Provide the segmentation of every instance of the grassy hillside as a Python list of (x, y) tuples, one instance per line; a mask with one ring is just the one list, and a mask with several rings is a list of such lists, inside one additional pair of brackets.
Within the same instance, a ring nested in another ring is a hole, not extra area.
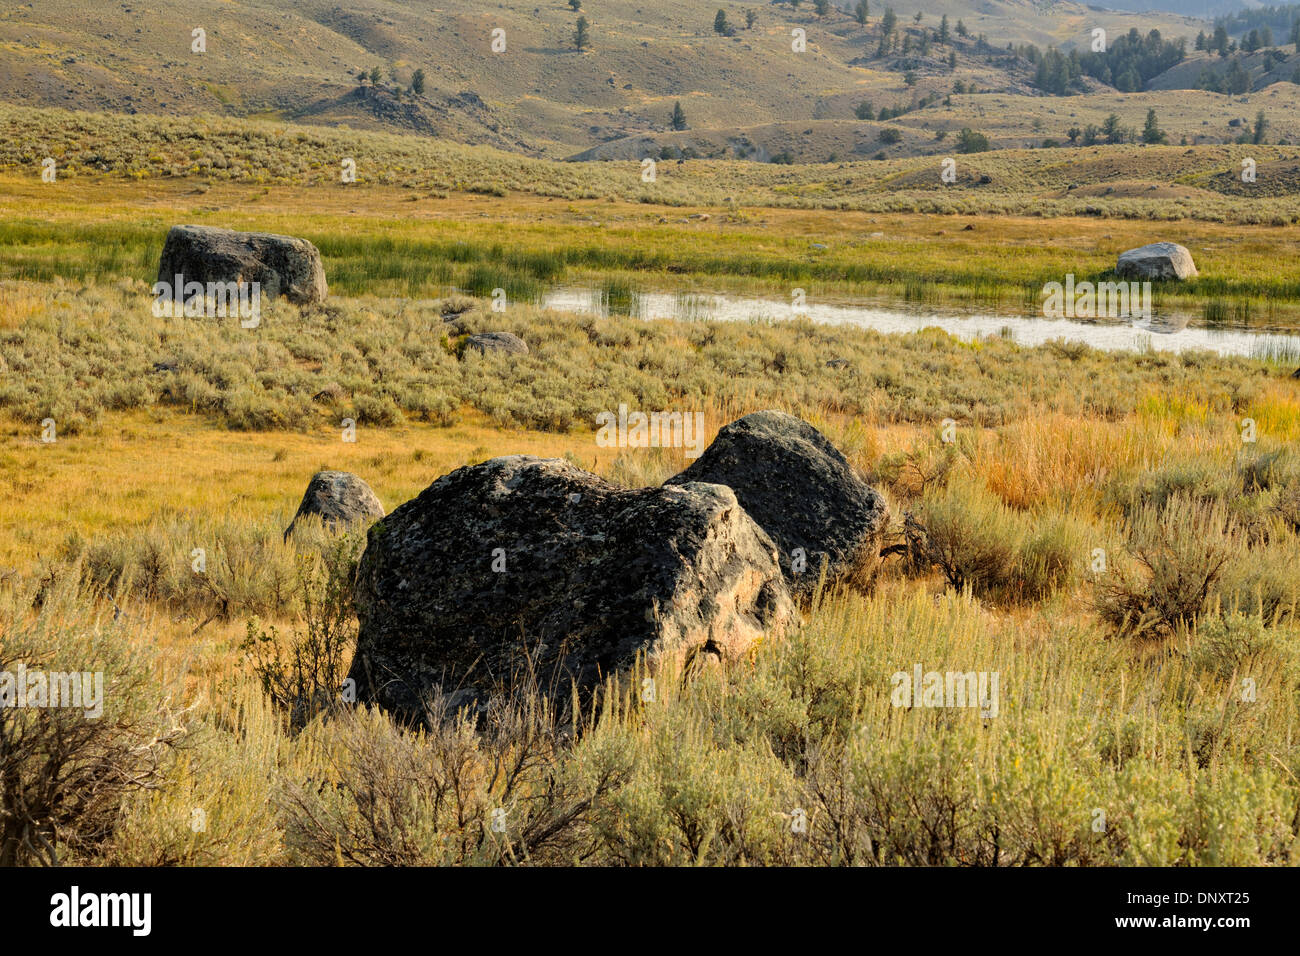
[[(952, 155), (959, 132), (967, 127), (986, 136), (993, 150), (1068, 146), (1069, 130), (1101, 125), (1113, 113), (1127, 129), (1141, 131), (1148, 110), (1155, 109), (1159, 126), (1173, 145), (1233, 144), (1263, 111), (1268, 121), (1267, 142), (1294, 145), (1300, 141), (1300, 88), (1289, 82), (1277, 82), (1242, 97), (1181, 88), (1176, 84), (1149, 92), (1127, 94), (1110, 91), (1060, 98), (1002, 92), (944, 94), (942, 99), (886, 121), (851, 120), (853, 103), (844, 102), (835, 117), (773, 123), (757, 127), (730, 127), (644, 132), (587, 149), (574, 158), (585, 160), (640, 160), (646, 157), (737, 158), (766, 163), (783, 156), (798, 164)], [(909, 106), (916, 97), (899, 84), (859, 93), (857, 103), (870, 102), (875, 109)], [(902, 134), (896, 143), (887, 141), (886, 129)]]
[[(697, 128), (753, 127), (826, 115), (846, 116), (861, 96), (903, 96), (902, 76), (870, 58), (878, 44), (881, 3), (865, 29), (839, 8), (819, 18), (807, 2), (798, 9), (765, 2), (721, 2), (737, 34), (727, 38), (712, 31), (716, 7), (685, 0), (587, 2), (581, 13), (590, 23), (591, 45), (579, 53), (572, 42), (577, 15), (561, 0), (502, 2), (483, 9), (461, 4), (418, 5), (372, 0), (340, 6), (331, 0), (162, 1), (144, 7), (129, 0), (100, 4), (91, 20), (76, 0), (51, 0), (35, 6), (12, 3), (0, 8), (0, 89), (8, 102), (159, 115), (214, 113), (410, 131), (559, 157), (631, 134), (666, 128), (674, 102), (680, 100)], [(1020, 81), (985, 62), (985, 54), (1010, 42), (1081, 43), (1097, 25), (1116, 35), (1133, 27), (1192, 37), (1198, 25), (1170, 15), (1109, 12), (1069, 2), (1000, 1), (987, 3), (895, 4), (901, 27), (917, 31), (912, 14), (923, 12), (922, 26), (936, 30), (941, 13), (964, 21), (972, 36), (987, 35), (989, 50), (963, 40), (957, 71), (949, 71), (938, 49), (918, 72), (1003, 91)], [(791, 52), (793, 28), (807, 31), (807, 53)], [(408, 95), (415, 69), (427, 75), (424, 96)], [(206, 53), (191, 52), (193, 29), (206, 30)], [(355, 74), (378, 68), (380, 82), (362, 87)], [(494, 29), (505, 30), (505, 52), (491, 52)], [(759, 17), (752, 28), (745, 27), (747, 11)]]
[[(1286, 225), (1299, 213), (1300, 182), (1292, 170), (1295, 149), (1271, 145), (1115, 146), (995, 151), (962, 156), (931, 137), (930, 155), (790, 166), (732, 161), (661, 161), (653, 184), (643, 181), (641, 163), (566, 163), (527, 158), (485, 147), (468, 147), (429, 138), (209, 117), (170, 120), (0, 106), (0, 169), (38, 183), (45, 158), (56, 160), (57, 185), (90, 176), (124, 177), (141, 182), (188, 181), (199, 189), (220, 181), (261, 186), (294, 184), (346, 190), (340, 175), (344, 157), (356, 161), (358, 186), (383, 185), (411, 190), (411, 201), (433, 200), (456, 191), (501, 196), (524, 193), (551, 198), (623, 200), (666, 206), (823, 208), (841, 210), (1106, 216), (1172, 220), (1187, 218)], [(1052, 117), (1061, 127), (1100, 117), (1103, 109), (1121, 113), (1124, 121), (1136, 123), (1146, 114), (1143, 98), (1114, 94), (1093, 109)], [(1261, 171), (1253, 184), (1240, 182), (1241, 161), (1254, 158)], [(942, 158), (956, 157), (957, 182), (946, 184), (939, 178)], [(1185, 112), (1193, 116), (1198, 93), (1163, 94), (1186, 102)], [(1072, 100), (1038, 99), (1049, 111)]]

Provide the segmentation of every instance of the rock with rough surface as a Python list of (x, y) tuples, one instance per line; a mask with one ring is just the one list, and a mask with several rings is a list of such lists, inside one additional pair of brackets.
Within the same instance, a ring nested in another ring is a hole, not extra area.
[(300, 519), (309, 516), (317, 516), (328, 527), (339, 529), (364, 527), (385, 514), (382, 504), (366, 482), (354, 474), (338, 471), (320, 471), (313, 476), (296, 513), (284, 534), (286, 541)]
[(889, 513), (883, 497), (858, 476), (840, 452), (815, 427), (785, 412), (766, 410), (751, 414), (725, 426), (701, 457), (667, 483), (710, 482), (730, 487), (745, 510), (769, 535), (779, 550), (782, 570), (792, 591), (801, 598), (814, 592), (824, 559), (829, 580), (862, 580), (875, 570)]
[(1195, 277), (1198, 273), (1189, 250), (1180, 245), (1167, 242), (1157, 242), (1123, 252), (1118, 259), (1116, 270), (1117, 276), (1142, 280), (1179, 280)]
[(691, 664), (710, 654), (727, 661), (739, 657), (766, 633), (780, 630), (793, 620), (794, 606), (780, 573), (775, 546), (725, 487), (702, 484), (625, 491), (563, 460), (509, 455), (445, 475), (372, 528), (357, 572), (355, 602), (360, 628), (351, 674), (360, 701), (376, 703), (404, 719), (418, 719), (434, 694), (480, 704), (521, 679), (529, 662), (543, 691), (566, 703), (574, 683), (584, 695), (608, 675), (630, 666), (641, 652), (653, 668), (669, 657)]
[(529, 350), (525, 342), (513, 333), (496, 331), (477, 333), (470, 336), (466, 341), (466, 348), (475, 350), (480, 354), (485, 354), (489, 352), (498, 352), (508, 354), (528, 354)]
[(221, 228), (195, 225), (172, 226), (167, 236), (160, 261), (158, 281), (174, 284), (176, 275), (183, 276), (183, 283), (258, 283), (261, 296), (268, 300), (282, 296), (297, 304), (322, 302), (328, 293), (321, 255), (312, 243), (303, 239), (266, 233), (243, 233)]

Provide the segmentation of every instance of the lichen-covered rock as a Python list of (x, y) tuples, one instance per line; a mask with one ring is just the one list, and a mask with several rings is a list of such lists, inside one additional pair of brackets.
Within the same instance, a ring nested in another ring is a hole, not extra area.
[(725, 487), (695, 483), (671, 488), (621, 489), (562, 460), (510, 455), (458, 470), (442, 477), (372, 528), (357, 573), (355, 599), (360, 634), (350, 673), (359, 700), (374, 702), (406, 718), (418, 717), (435, 692), (481, 702), (501, 688), (516, 684), (530, 667), (540, 686), (566, 701), (574, 683), (584, 693), (643, 654), (653, 668), (669, 657), (689, 661), (707, 653), (733, 660), (766, 633), (784, 628), (795, 614), (772, 543)]
[(1180, 245), (1167, 242), (1157, 242), (1123, 252), (1118, 258), (1116, 272), (1118, 276), (1143, 280), (1179, 280), (1195, 277), (1198, 273), (1189, 250)]
[(328, 291), (321, 255), (313, 243), (303, 239), (267, 233), (248, 233), (201, 225), (179, 225), (171, 228), (166, 238), (158, 271), (158, 281), (175, 285), (177, 275), (183, 277), (183, 283), (258, 283), (261, 296), (268, 300), (282, 296), (298, 305), (324, 301)]
[(498, 352), (508, 354), (528, 354), (529, 350), (527, 344), (517, 336), (508, 332), (496, 331), (476, 333), (470, 336), (466, 341), (466, 351), (471, 349), (481, 354), (485, 354), (489, 352)]
[(338, 471), (320, 471), (313, 476), (294, 517), (284, 534), (286, 541), (301, 518), (308, 516), (318, 516), (326, 526), (337, 529), (348, 528), (363, 528), (385, 515), (382, 504), (367, 483), (354, 474)]
[(729, 486), (745, 509), (779, 548), (781, 567), (794, 594), (807, 597), (815, 589), (824, 560), (829, 580), (867, 578), (876, 567), (889, 512), (883, 497), (858, 476), (840, 452), (815, 427), (785, 412), (766, 410), (746, 416), (724, 427), (699, 459), (666, 483), (707, 482)]

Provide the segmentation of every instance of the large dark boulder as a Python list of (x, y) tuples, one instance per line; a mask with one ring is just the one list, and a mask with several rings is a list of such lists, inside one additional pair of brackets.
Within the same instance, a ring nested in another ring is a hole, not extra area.
[(864, 580), (876, 569), (889, 511), (882, 496), (859, 477), (839, 451), (815, 427), (785, 412), (767, 410), (750, 414), (724, 427), (699, 459), (666, 483), (707, 482), (729, 486), (747, 512), (770, 536), (780, 551), (781, 568), (795, 595), (807, 598), (815, 589), (822, 566), (826, 562), (828, 580)]
[(584, 693), (643, 654), (653, 668), (669, 657), (690, 664), (712, 654), (723, 660), (737, 658), (767, 632), (785, 627), (795, 610), (779, 569), (774, 545), (725, 487), (695, 483), (671, 488), (621, 489), (562, 460), (510, 455), (447, 474), (372, 528), (357, 573), (355, 597), (360, 633), (350, 675), (360, 701), (374, 702), (405, 718), (419, 717), (436, 692), (457, 705), (479, 702), (519, 682), (530, 668), (542, 690), (564, 704), (574, 683)]
[(167, 236), (160, 261), (157, 281), (175, 284), (176, 275), (182, 276), (184, 283), (197, 282), (204, 283), (259, 282), (261, 296), (268, 300), (282, 296), (299, 305), (323, 301), (328, 293), (321, 255), (316, 247), (308, 240), (266, 233), (243, 233), (221, 228), (196, 225), (172, 226)]
[(301, 519), (308, 516), (318, 517), (328, 527), (335, 529), (363, 528), (385, 515), (382, 504), (366, 482), (354, 474), (338, 471), (320, 471), (313, 476), (294, 517), (284, 534), (286, 541)]

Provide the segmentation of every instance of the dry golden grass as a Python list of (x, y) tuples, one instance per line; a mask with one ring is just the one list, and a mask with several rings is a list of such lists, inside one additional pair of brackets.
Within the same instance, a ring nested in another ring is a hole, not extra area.
[(50, 555), (70, 532), (92, 537), (142, 524), (157, 512), (191, 512), (263, 519), (274, 515), (287, 525), (312, 474), (327, 467), (362, 474), (389, 510), (419, 492), (437, 477), (463, 465), (505, 454), (532, 454), (551, 458), (573, 453), (587, 468), (606, 470), (618, 450), (597, 447), (589, 434), (570, 437), (550, 433), (504, 430), (491, 426), (481, 414), (463, 409), (457, 425), (446, 429), (414, 423), (394, 428), (359, 428), (356, 443), (343, 442), (341, 430), (259, 433), (227, 431), (201, 416), (150, 411), (115, 414), (87, 431), (46, 444), (25, 424), (3, 423), (7, 509), (0, 527), (0, 565), (26, 564), (39, 555)]
[[(829, 863), (850, 852), (871, 863), (1274, 863), (1289, 860), (1297, 713), (1287, 652), (1295, 627), (1279, 627), (1275, 644), (1242, 644), (1189, 634), (1190, 657), (1104, 639), (1081, 581), (1042, 603), (984, 601), (947, 592), (933, 576), (909, 577), (893, 566), (868, 594), (833, 594), (790, 639), (766, 642), (736, 667), (685, 685), (665, 674), (656, 708), (620, 700), (576, 744), (533, 757), (577, 799), (606, 771), (613, 781), (569, 834), (600, 845), (600, 861), (620, 863)], [(348, 862), (483, 862), (518, 851), (480, 843), (488, 808), (508, 805), (512, 820), (528, 819), (545, 788), (541, 777), (508, 792), (491, 775), (492, 762), (520, 747), (517, 738), (479, 739), (466, 751), (451, 730), (409, 740), (376, 715), (343, 716), (292, 736), (248, 678), (241, 619), (203, 621), (118, 594), (132, 638), (151, 650), (155, 676), (190, 713), (193, 742), (169, 768), (167, 786), (130, 800), (104, 859), (115, 863), (332, 863), (336, 838)], [(657, 481), (681, 467), (680, 455), (599, 450), (588, 436), (500, 430), (464, 410), (455, 425), (364, 429), (353, 446), (334, 433), (226, 432), (201, 419), (173, 412), (110, 413), (84, 433), (44, 446), (9, 423), (5, 473), (28, 475), (28, 486), (13, 486), (5, 562), (27, 563), (72, 527), (94, 540), (177, 508), (223, 514), (249, 525), (286, 522), (311, 471), (326, 465), (365, 476), (390, 510), (446, 470), (500, 453), (573, 454), (587, 467), (629, 483)], [(1191, 393), (1108, 423), (1057, 413), (959, 438), (957, 470), (1014, 506), (1051, 516), (1066, 499), (1102, 542), (1115, 529), (1093, 491), (1119, 471), (1232, 459), (1233, 410), (1204, 411)], [(1002, 687), (1000, 718), (890, 706), (890, 677), (919, 661), (928, 668), (997, 671)], [(393, 774), (455, 758), (464, 782), (465, 819), (428, 816), (430, 803), (398, 801), (381, 815), (398, 832), (369, 832), (365, 807)], [(940, 450), (932, 426), (875, 422), (826, 410), (810, 416), (865, 472), (914, 449)], [(1272, 707), (1239, 705), (1222, 673), (1240, 653)], [(1290, 428), (1295, 404), (1279, 382), (1247, 409)], [(938, 855), (902, 805), (953, 831), (953, 844)], [(845, 791), (845, 803), (827, 797), (845, 766), (872, 787)], [(790, 807), (807, 808), (811, 837), (793, 842), (787, 833)], [(532, 862), (564, 862), (566, 850), (534, 850)], [(1089, 835), (1097, 806), (1108, 813), (1106, 835)], [(207, 830), (193, 833), (186, 824), (197, 807), (206, 814)], [(915, 490), (902, 482), (891, 493), (909, 507)], [(930, 817), (955, 799), (960, 818)], [(698, 825), (715, 835), (700, 845), (692, 835)], [(319, 800), (323, 780), (336, 796)], [(861, 839), (868, 826), (877, 855)]]
[(0, 329), (17, 329), (28, 319), (43, 312), (47, 307), (45, 296), (42, 291), (34, 288), (7, 284), (0, 286)]

